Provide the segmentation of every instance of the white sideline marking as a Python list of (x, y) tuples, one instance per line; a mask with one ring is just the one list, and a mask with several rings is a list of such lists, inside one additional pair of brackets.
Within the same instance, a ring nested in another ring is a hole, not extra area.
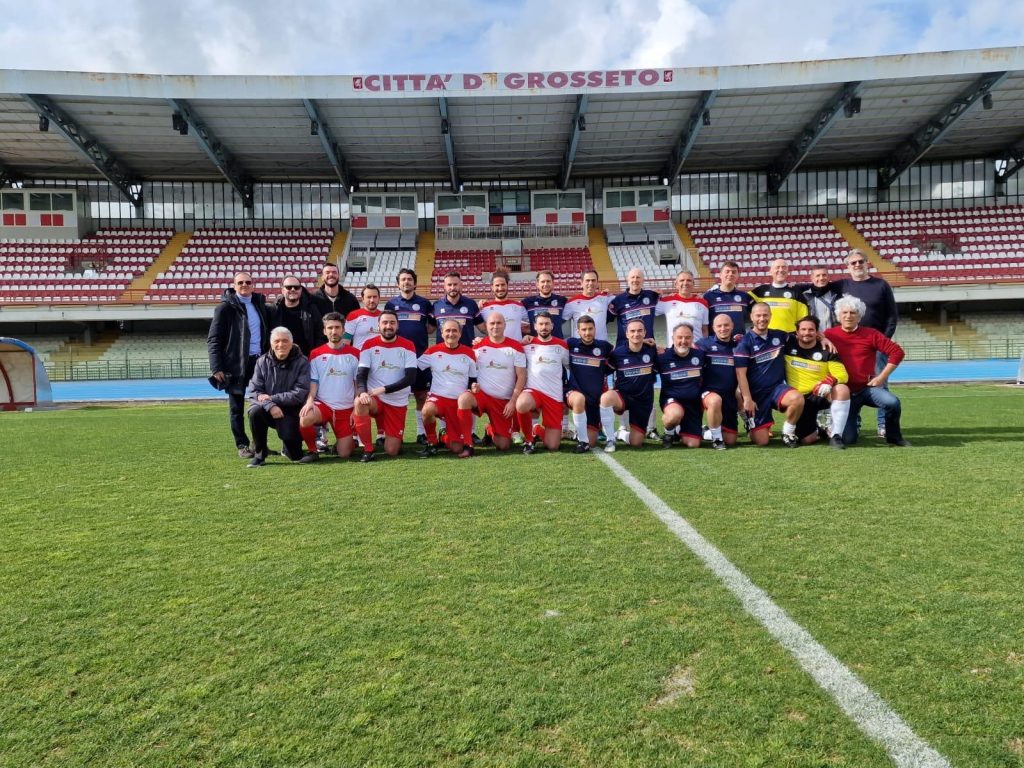
[(800, 665), (822, 689), (829, 693), (851, 720), (870, 738), (884, 747), (895, 765), (901, 768), (952, 768), (948, 760), (913, 732), (897, 713), (813, 637), (735, 566), (691, 525), (613, 458), (598, 451), (593, 453), (712, 571), (739, 600), (748, 613), (761, 623), (778, 642), (795, 657)]

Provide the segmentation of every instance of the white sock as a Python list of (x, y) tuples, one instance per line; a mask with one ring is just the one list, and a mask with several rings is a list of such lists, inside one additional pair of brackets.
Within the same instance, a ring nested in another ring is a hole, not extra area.
[(422, 412), (420, 410), (416, 410), (415, 413), (416, 423), (417, 435), (425, 435), (425, 430), (423, 422)]
[(614, 442), (616, 440), (615, 423), (615, 415), (614, 408), (610, 406), (600, 406), (601, 423), (607, 440)]
[(656, 420), (655, 419), (655, 413), (653, 409), (652, 410), (649, 419), (647, 430), (649, 432), (655, 429)]
[(474, 414), (472, 417), (471, 436), (476, 435), (477, 419), (478, 417)]
[(588, 432), (588, 424), (585, 410), (583, 413), (573, 413), (572, 416), (573, 423), (576, 431), (576, 439), (580, 442), (587, 442), (589, 437)]
[(796, 434), (796, 424), (792, 424), (788, 422), (784, 422), (782, 431), (783, 435), (788, 435), (792, 436)]
[[(627, 408), (619, 417), (619, 421), (620, 427), (628, 429), (628, 425), (630, 424), (629, 412)], [(602, 419), (602, 424), (604, 424), (603, 417)]]
[(568, 431), (569, 427), (569, 417), (568, 413), (563, 413), (563, 415), (561, 428), (564, 433)]
[(722, 430), (721, 426), (710, 428), (711, 435), (713, 440), (723, 440)]
[(851, 401), (847, 400), (842, 401), (832, 401), (830, 408), (830, 412), (832, 423), (833, 435), (837, 434), (841, 436), (844, 433), (850, 412)]

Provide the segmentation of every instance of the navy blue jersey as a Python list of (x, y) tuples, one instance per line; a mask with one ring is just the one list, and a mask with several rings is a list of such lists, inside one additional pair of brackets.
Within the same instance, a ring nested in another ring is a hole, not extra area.
[(574, 337), (567, 341), (570, 354), (569, 379), (568, 388), (581, 392), (587, 401), (598, 402), (605, 388), (607, 375), (611, 372), (606, 360), (613, 349), (609, 342), (596, 339), (589, 345)]
[(433, 308), (433, 314), (437, 327), (436, 342), (441, 344), (443, 340), (441, 334), (443, 322), (452, 318), (460, 323), (461, 329), (460, 343), (471, 347), (475, 336), (475, 326), (483, 321), (477, 303), (471, 298), (462, 295), (454, 305), (448, 301), (447, 296), (434, 303)]
[(627, 292), (620, 294), (613, 298), (608, 307), (608, 316), (617, 320), (617, 345), (623, 345), (627, 344), (626, 335), (626, 327), (629, 322), (636, 319), (643, 321), (645, 328), (645, 338), (654, 338), (654, 327), (655, 313), (660, 297), (658, 293), (644, 288), (639, 294), (633, 295)]
[(714, 392), (724, 397), (734, 398), (737, 386), (735, 369), (734, 350), (737, 342), (730, 338), (728, 342), (723, 342), (713, 335), (701, 339), (696, 346), (704, 351), (706, 359), (703, 377), (704, 390)]
[(525, 298), (522, 302), (526, 309), (530, 325), (530, 334), (536, 335), (534, 323), (537, 314), (543, 311), (547, 311), (551, 315), (554, 325), (552, 336), (563, 339), (562, 320), (568, 298), (555, 294), (551, 294), (546, 298), (539, 295), (535, 295)]
[(412, 342), (416, 350), (417, 355), (422, 355), (429, 345), (428, 325), (433, 323), (433, 303), (428, 299), (415, 293), (408, 301), (399, 295), (387, 301), (385, 308), (396, 312), (398, 317), (398, 335)]
[(783, 331), (767, 329), (767, 338), (760, 337), (752, 330), (747, 332), (736, 346), (734, 352), (736, 368), (746, 368), (749, 386), (755, 400), (761, 399), (756, 395), (771, 392), (776, 386), (786, 383), (786, 376), (784, 350), (789, 334)]
[(720, 314), (727, 314), (734, 322), (734, 333), (742, 334), (746, 326), (746, 322), (753, 299), (747, 292), (737, 288), (732, 291), (726, 292), (719, 289), (710, 290), (703, 294), (703, 298), (707, 301), (709, 308), (709, 319), (712, 324), (715, 317)]
[(614, 385), (616, 390), (625, 397), (636, 399), (653, 398), (654, 386), (657, 374), (655, 365), (657, 353), (656, 347), (645, 344), (640, 352), (634, 352), (626, 344), (614, 348), (607, 359), (614, 370)]
[(705, 364), (705, 352), (698, 347), (693, 347), (684, 355), (679, 355), (672, 346), (657, 357), (656, 366), (661, 378), (661, 399), (663, 403), (668, 397), (682, 401), (699, 400), (702, 392), (702, 377)]

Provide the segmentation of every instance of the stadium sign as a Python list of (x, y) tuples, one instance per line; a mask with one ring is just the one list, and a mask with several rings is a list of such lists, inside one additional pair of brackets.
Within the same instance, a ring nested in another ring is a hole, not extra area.
[(653, 87), (673, 83), (674, 69), (622, 69), (615, 70), (449, 74), (374, 74), (352, 77), (352, 87), (355, 92), (386, 93), (416, 93), (461, 91), (484, 92), (530, 91), (558, 91), (580, 89), (596, 89)]

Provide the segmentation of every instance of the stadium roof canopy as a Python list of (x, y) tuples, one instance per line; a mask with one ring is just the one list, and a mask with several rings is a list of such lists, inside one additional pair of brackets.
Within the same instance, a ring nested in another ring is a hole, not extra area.
[(777, 185), (797, 168), (879, 167), (882, 187), (919, 159), (1009, 158), (1012, 170), (1024, 159), (1024, 47), (761, 65), (673, 69), (351, 76), (175, 76), (0, 70), (0, 177), (5, 180), (109, 178), (126, 190), (140, 181), (229, 179), (240, 191), (256, 182), (342, 181), (348, 188), (364, 182), (436, 182), (454, 187), (487, 181), (550, 178), (553, 185), (570, 186), (573, 177), (651, 176), (674, 179), (678, 173), (762, 171)]

